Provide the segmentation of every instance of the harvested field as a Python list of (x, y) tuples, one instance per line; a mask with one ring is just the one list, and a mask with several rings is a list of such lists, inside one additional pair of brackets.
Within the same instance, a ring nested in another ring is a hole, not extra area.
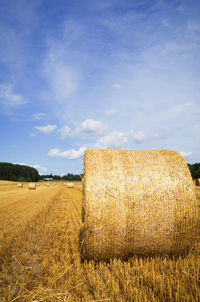
[[(188, 255), (175, 258), (167, 256), (148, 258), (142, 258), (134, 257), (125, 262), (114, 259), (109, 263), (101, 262), (96, 264), (92, 261), (81, 262), (79, 248), (79, 235), (82, 224), (81, 220), (82, 200), (82, 183), (74, 183), (74, 190), (69, 190), (63, 183), (59, 183), (55, 186), (46, 187), (44, 182), (34, 191), (29, 191), (27, 184), (19, 190), (16, 183), (12, 186), (6, 184), (0, 185), (0, 297), (0, 301), (19, 301), (46, 301), (118, 301), (198, 301), (200, 294), (200, 240), (194, 245)], [(196, 194), (200, 205), (200, 188), (196, 186)]]

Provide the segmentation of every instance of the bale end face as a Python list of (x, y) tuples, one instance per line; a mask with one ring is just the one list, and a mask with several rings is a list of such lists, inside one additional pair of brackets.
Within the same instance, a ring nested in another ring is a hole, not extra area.
[(72, 183), (67, 183), (67, 187), (69, 188), (73, 188), (74, 186), (74, 184)]
[(29, 190), (36, 190), (36, 184), (32, 183), (30, 183), (28, 187)]
[(126, 259), (136, 254), (140, 255), (153, 254), (178, 254), (186, 252), (194, 241), (197, 229), (197, 203), (192, 180), (188, 167), (183, 158), (176, 151), (162, 150), (139, 151), (107, 150), (87, 150), (84, 155), (84, 178), (83, 187), (84, 193), (82, 214), (84, 225), (82, 237), (82, 243), (83, 257), (86, 259), (101, 260), (105, 261), (115, 257)]

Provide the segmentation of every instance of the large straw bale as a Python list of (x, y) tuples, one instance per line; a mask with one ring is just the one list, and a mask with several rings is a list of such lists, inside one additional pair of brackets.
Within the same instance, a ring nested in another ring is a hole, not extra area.
[(133, 151), (111, 150), (111, 149), (86, 150), (84, 157), (84, 178), (83, 187), (84, 191), (83, 206), (83, 220), (84, 226), (82, 232), (82, 240), (81, 244), (83, 257), (86, 259), (101, 260), (108, 260), (114, 257), (119, 257), (125, 259), (136, 254), (140, 255), (155, 254), (174, 254), (185, 253), (194, 242), (197, 231), (198, 214), (197, 207), (197, 203), (192, 180), (189, 170), (185, 161), (177, 152), (168, 150)]
[(28, 188), (30, 190), (36, 190), (36, 184), (34, 183), (29, 183)]
[(200, 186), (200, 178), (196, 178), (198, 179), (195, 179), (195, 184), (196, 186)]

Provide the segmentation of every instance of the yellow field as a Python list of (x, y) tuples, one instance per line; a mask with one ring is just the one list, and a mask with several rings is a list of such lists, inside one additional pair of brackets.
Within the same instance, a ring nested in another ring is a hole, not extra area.
[[(0, 188), (0, 301), (32, 301), (36, 302), (45, 301), (137, 301), (200, 301), (200, 241), (193, 247), (188, 255), (176, 258), (165, 257), (145, 258), (134, 257), (125, 262), (114, 260), (108, 263), (81, 262), (79, 250), (79, 232), (81, 227), (82, 189), (81, 183), (75, 183), (74, 189), (69, 189), (61, 183), (48, 187), (43, 183), (34, 191), (28, 191), (27, 184), (22, 188), (17, 188), (17, 184), (1, 183)], [(200, 203), (200, 188), (196, 187), (196, 193)]]

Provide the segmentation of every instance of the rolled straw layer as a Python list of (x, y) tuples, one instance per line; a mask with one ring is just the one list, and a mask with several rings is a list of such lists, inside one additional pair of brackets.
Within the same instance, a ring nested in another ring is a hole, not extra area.
[(119, 257), (125, 259), (135, 254), (141, 255), (148, 254), (174, 254), (186, 252), (193, 242), (197, 231), (197, 204), (192, 179), (189, 170), (185, 161), (177, 152), (168, 150), (129, 151), (102, 149), (96, 150), (86, 150), (84, 157), (84, 183), (83, 218), (84, 226), (82, 236), (82, 251), (84, 258), (96, 260), (108, 260), (114, 257)]

